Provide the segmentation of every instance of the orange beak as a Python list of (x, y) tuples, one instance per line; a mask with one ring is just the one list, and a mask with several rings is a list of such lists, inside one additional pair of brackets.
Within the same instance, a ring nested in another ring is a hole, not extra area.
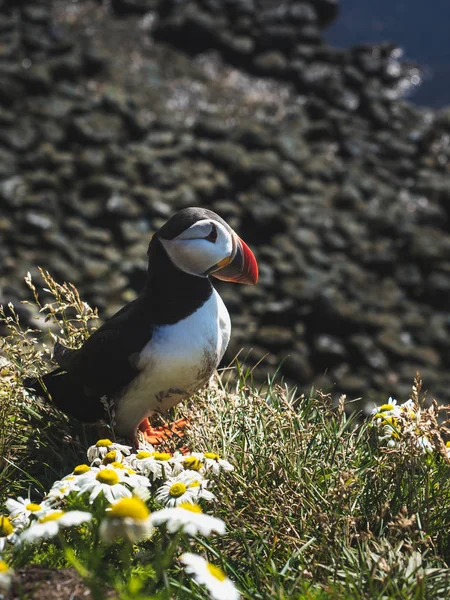
[(234, 239), (236, 246), (236, 251), (232, 259), (226, 259), (217, 265), (217, 269), (210, 274), (218, 279), (226, 281), (231, 281), (237, 283), (255, 285), (258, 280), (258, 265), (255, 257), (253, 253), (244, 241), (235, 234)]

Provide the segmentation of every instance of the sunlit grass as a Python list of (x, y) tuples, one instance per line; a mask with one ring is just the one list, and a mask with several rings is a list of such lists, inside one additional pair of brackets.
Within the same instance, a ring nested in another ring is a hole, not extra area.
[[(76, 288), (70, 284), (55, 282), (48, 272), (40, 270), (44, 288), (39, 295), (29, 273), (25, 278), (41, 321), (40, 328), (44, 321), (47, 329), (42, 336), (41, 329), (23, 327), (15, 307), (11, 304), (0, 308), (0, 318), (8, 333), (0, 341), (0, 447), (0, 500), (24, 486), (41, 490), (53, 481), (59, 472), (67, 472), (75, 457), (84, 453), (89, 441), (95, 437), (95, 431), (76, 423), (70, 423), (67, 417), (44, 402), (28, 395), (24, 390), (23, 381), (25, 377), (43, 375), (51, 365), (51, 353), (54, 342), (61, 338), (67, 346), (75, 348), (81, 345), (97, 322), (97, 312), (79, 298)], [(46, 298), (46, 302), (42, 302), (40, 295)]]
[[(450, 571), (446, 568), (450, 557), (448, 529), (450, 514), (450, 471), (441, 434), (446, 428), (437, 425), (435, 408), (422, 408), (424, 422), (430, 422), (437, 449), (431, 454), (424, 453), (407, 438), (393, 448), (381, 446), (371, 418), (362, 421), (344, 411), (345, 397), (333, 406), (332, 397), (315, 392), (304, 397), (271, 381), (265, 394), (259, 394), (242, 370), (237, 386), (232, 390), (218, 386), (190, 404), (192, 440), (234, 458), (235, 470), (220, 486), (219, 514), (229, 522), (230, 534), (220, 548), (234, 559), (229, 563), (246, 598), (444, 598), (443, 590), (450, 591)], [(411, 392), (420, 406), (419, 384)]]

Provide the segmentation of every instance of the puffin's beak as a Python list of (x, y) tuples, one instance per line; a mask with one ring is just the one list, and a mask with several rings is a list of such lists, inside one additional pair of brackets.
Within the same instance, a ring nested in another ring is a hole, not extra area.
[(258, 265), (255, 257), (253, 253), (244, 241), (234, 233), (233, 238), (236, 249), (234, 256), (231, 260), (227, 258), (216, 266), (216, 270), (210, 274), (218, 279), (226, 281), (231, 281), (237, 283), (253, 285), (257, 283), (258, 277)]

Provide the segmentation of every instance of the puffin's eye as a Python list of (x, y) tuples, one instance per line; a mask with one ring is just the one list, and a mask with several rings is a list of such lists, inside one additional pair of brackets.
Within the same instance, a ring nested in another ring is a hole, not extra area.
[(217, 229), (215, 225), (212, 222), (211, 226), (211, 230), (209, 234), (205, 237), (205, 239), (213, 243), (215, 243), (217, 239), (218, 235)]

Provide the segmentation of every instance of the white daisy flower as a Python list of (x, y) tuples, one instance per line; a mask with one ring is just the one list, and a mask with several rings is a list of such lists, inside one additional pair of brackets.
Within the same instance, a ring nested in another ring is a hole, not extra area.
[[(148, 488), (151, 484), (148, 477), (139, 474), (133, 469), (129, 466), (125, 464), (121, 463), (113, 462), (109, 466), (117, 470), (124, 478), (124, 482), (135, 488), (144, 487)], [(104, 467), (102, 465), (101, 469)]]
[(202, 459), (204, 464), (204, 472), (212, 471), (216, 476), (221, 470), (229, 472), (235, 469), (229, 462), (224, 459), (220, 458), (218, 454), (211, 452), (205, 452)]
[(401, 414), (401, 410), (397, 403), (397, 400), (390, 397), (387, 403), (373, 409), (371, 413), (376, 419), (380, 419), (387, 416), (398, 416)]
[(118, 461), (119, 453), (123, 456), (128, 456), (131, 452), (131, 447), (112, 442), (109, 438), (97, 440), (96, 444), (90, 447), (87, 452), (87, 456), (88, 460), (92, 463), (95, 459), (100, 458), (102, 461), (106, 454), (112, 451), (116, 452), (115, 460)]
[(68, 496), (72, 491), (76, 491), (80, 488), (78, 486), (81, 476), (82, 475), (77, 475), (71, 474), (58, 481), (54, 482), (51, 488), (46, 496), (46, 500), (51, 501), (57, 500), (61, 500)]
[(188, 535), (193, 536), (199, 534), (208, 536), (215, 532), (221, 535), (225, 534), (225, 523), (220, 519), (203, 513), (199, 505), (188, 502), (179, 504), (177, 507), (168, 508), (152, 513), (150, 517), (151, 523), (157, 526), (165, 523), (168, 531), (171, 533), (181, 530)]
[(417, 438), (416, 442), (418, 446), (422, 451), (424, 453), (431, 453), (435, 450), (433, 445), (427, 436), (423, 435), (418, 438)]
[(6, 500), (5, 505), (10, 514), (10, 517), (15, 526), (23, 527), (28, 525), (30, 521), (30, 516), (52, 508), (52, 504), (48, 499), (40, 503), (35, 503), (31, 501), (29, 497), (25, 499), (22, 497), (18, 497), (17, 500), (11, 498)]
[(52, 510), (41, 516), (38, 521), (22, 532), (19, 537), (20, 541), (29, 543), (33, 543), (44, 538), (51, 538), (57, 535), (60, 529), (74, 526), (78, 526), (83, 523), (90, 521), (92, 518), (92, 514), (88, 512), (76, 510), (65, 512), (61, 510)]
[(122, 463), (125, 458), (129, 458), (129, 456), (125, 456), (119, 451), (114, 449), (109, 451), (102, 457), (97, 457), (92, 461), (91, 466), (107, 465), (113, 463)]
[(156, 452), (156, 448), (151, 444), (147, 441), (142, 438), (141, 438), (138, 443), (138, 451)]
[(134, 469), (144, 474), (153, 481), (162, 478), (166, 478), (172, 476), (172, 466), (171, 462), (172, 456), (170, 453), (140, 450), (134, 455), (132, 455), (125, 460), (126, 464), (128, 464)]
[(198, 498), (203, 499), (209, 502), (215, 499), (215, 495), (207, 489), (209, 484), (209, 480), (207, 480), (202, 477), (198, 477), (190, 484), (192, 488), (193, 487), (197, 486), (198, 490)]
[(184, 456), (180, 451), (175, 451), (172, 456), (170, 460), (170, 465), (172, 470), (170, 474), (172, 477), (176, 476), (185, 470), (183, 462), (190, 454)]
[(204, 457), (203, 453), (191, 453), (182, 457), (182, 459), (178, 461), (185, 470), (200, 472), (204, 472)]
[(83, 463), (76, 466), (73, 471), (71, 475), (67, 476), (67, 477), (71, 478), (73, 476), (78, 476), (83, 475), (91, 470), (91, 467), (88, 465)]
[(165, 482), (162, 487), (158, 489), (155, 496), (156, 500), (169, 507), (173, 507), (185, 502), (195, 502), (198, 497), (198, 489), (194, 489), (181, 481), (174, 481), (175, 478), (171, 478)]
[(408, 399), (408, 400), (401, 404), (400, 407), (401, 408), (405, 410), (414, 410), (416, 407), (414, 402), (412, 399)]
[(392, 437), (398, 439), (400, 436), (400, 432), (399, 421), (397, 417), (389, 416), (385, 416), (382, 420), (380, 424), (382, 427), (382, 432), (385, 437)]
[(191, 574), (196, 582), (206, 587), (211, 597), (215, 600), (237, 600), (241, 597), (234, 584), (219, 567), (210, 563), (200, 556), (192, 553), (185, 553), (179, 558), (186, 566), (185, 571)]
[(125, 457), (124, 461), (124, 465), (126, 465), (138, 472), (142, 471), (141, 470), (141, 462), (151, 456), (152, 452), (146, 451), (142, 451), (138, 450), (137, 452)]
[(136, 497), (124, 498), (113, 504), (106, 512), (106, 518), (101, 522), (99, 531), (101, 539), (106, 542), (110, 542), (114, 541), (118, 538), (124, 538), (130, 542), (134, 542), (149, 537), (153, 529), (150, 519), (150, 511), (142, 500)]
[(14, 526), (13, 526), (9, 517), (4, 516), (0, 516), (0, 552), (2, 552), (8, 542), (14, 543), (17, 537)]
[(187, 501), (193, 503), (200, 498), (210, 500), (214, 498), (214, 495), (206, 489), (207, 481), (203, 479), (201, 475), (195, 472), (185, 471), (174, 477), (168, 478), (162, 486), (157, 491), (155, 495), (156, 500), (167, 506), (176, 506)]
[(89, 502), (93, 503), (96, 497), (102, 492), (104, 497), (111, 503), (122, 498), (131, 497), (131, 492), (124, 484), (128, 476), (124, 470), (123, 471), (108, 466), (98, 468), (94, 467), (84, 475), (80, 476), (78, 488), (78, 495), (82, 495), (86, 492), (90, 492)]
[(93, 470), (97, 472), (106, 468), (110, 468), (116, 470), (120, 475), (125, 477), (129, 475), (135, 475), (137, 474), (136, 470), (126, 463), (114, 461), (110, 463), (103, 464), (96, 468), (93, 467)]
[(401, 405), (400, 404), (400, 408), (404, 416), (410, 421), (415, 422), (420, 421), (421, 412), (421, 408), (417, 407), (412, 399), (409, 399)]
[(6, 562), (0, 559), (0, 586), (1, 598), (6, 597), (3, 595), (7, 595), (10, 589), (12, 582), (14, 571), (10, 569)]

